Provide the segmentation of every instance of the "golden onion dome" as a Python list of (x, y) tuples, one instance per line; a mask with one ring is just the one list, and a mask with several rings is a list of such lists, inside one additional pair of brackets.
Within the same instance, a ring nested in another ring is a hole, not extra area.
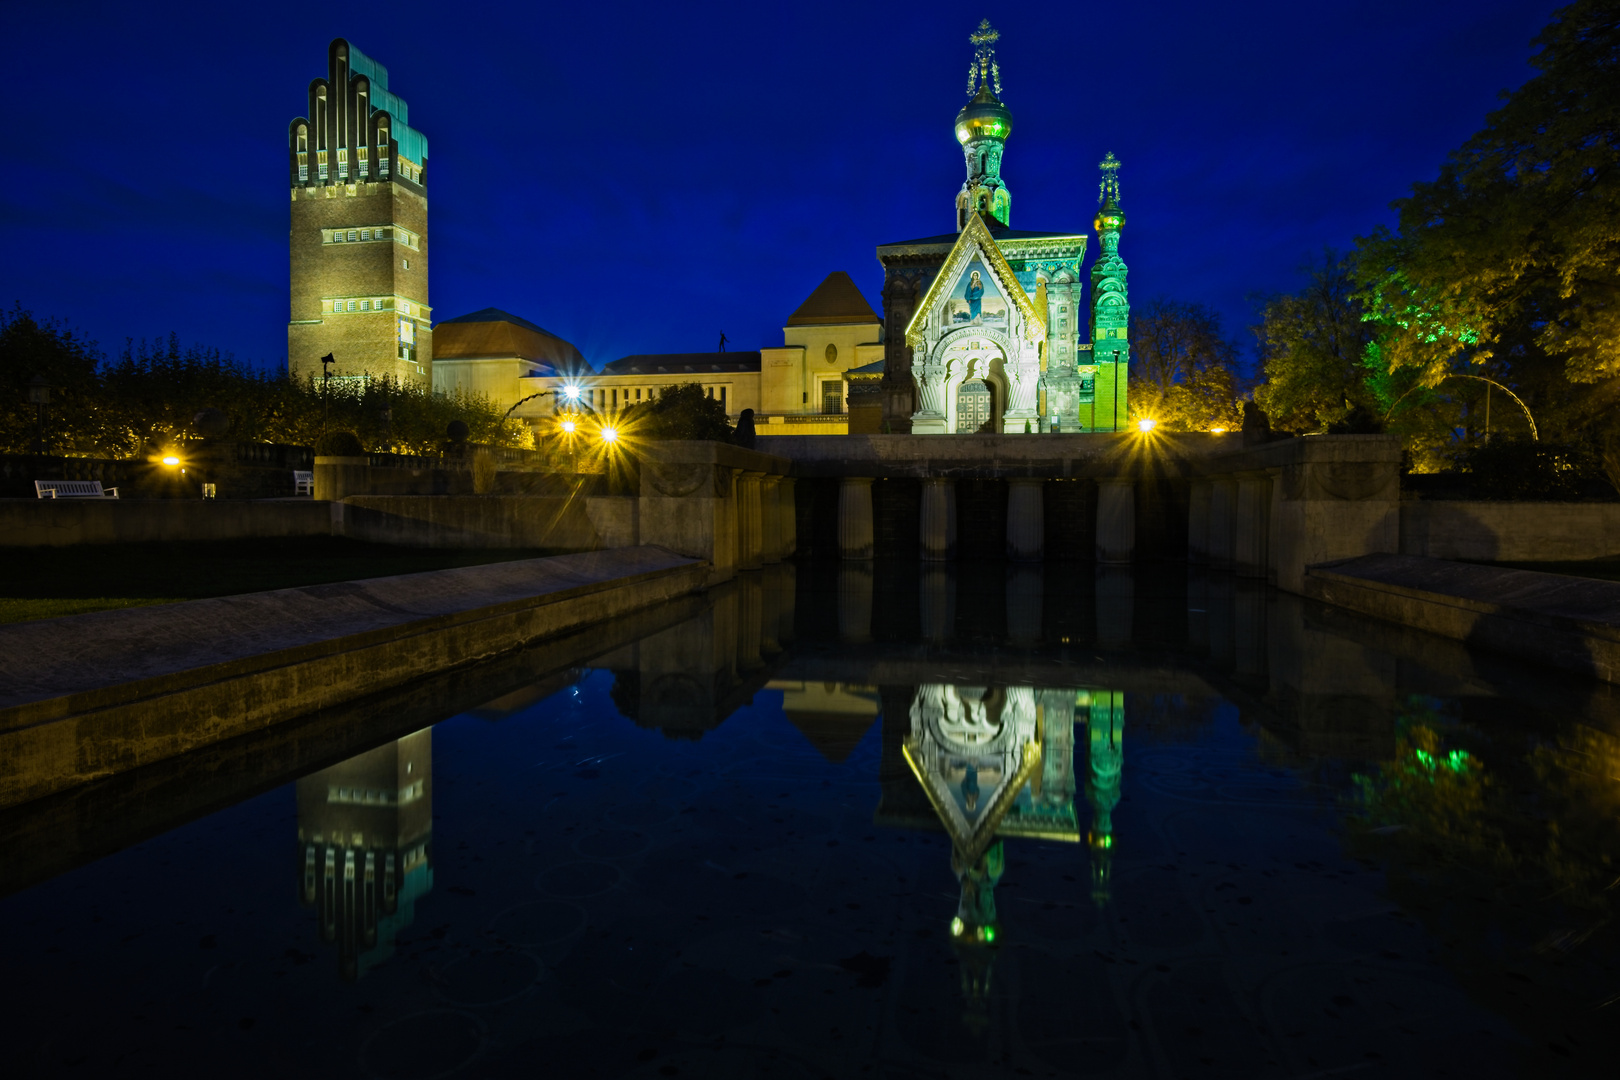
[(955, 121), (955, 133), (959, 143), (965, 145), (972, 141), (987, 139), (1006, 140), (1012, 129), (1012, 115), (986, 83), (982, 84), (978, 92), (959, 112)]

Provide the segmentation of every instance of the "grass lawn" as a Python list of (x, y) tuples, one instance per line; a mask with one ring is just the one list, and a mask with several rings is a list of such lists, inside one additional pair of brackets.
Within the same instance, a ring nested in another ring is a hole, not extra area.
[(1506, 562), (1489, 564), (1510, 568), (1613, 581), (1620, 581), (1620, 559), (1596, 559), (1587, 561), (1569, 562)]
[(455, 550), (405, 548), (363, 543), (338, 536), (198, 543), (89, 545), (76, 547), (11, 548), (0, 562), (0, 624), (95, 611), (475, 565), (556, 554), (550, 551), (517, 549)]

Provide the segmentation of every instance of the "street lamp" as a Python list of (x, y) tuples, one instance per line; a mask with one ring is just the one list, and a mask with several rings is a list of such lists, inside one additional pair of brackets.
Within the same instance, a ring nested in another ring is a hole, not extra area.
[(29, 401), (36, 405), (36, 432), (35, 455), (44, 456), (44, 415), (51, 398), (51, 386), (44, 376), (37, 373), (28, 383)]
[(503, 421), (508, 418), (517, 407), (528, 401), (549, 395), (560, 396), (572, 403), (577, 403), (580, 399), (581, 392), (579, 386), (575, 384), (568, 384), (560, 389), (549, 389), (532, 394), (520, 399), (511, 406), (503, 417)]

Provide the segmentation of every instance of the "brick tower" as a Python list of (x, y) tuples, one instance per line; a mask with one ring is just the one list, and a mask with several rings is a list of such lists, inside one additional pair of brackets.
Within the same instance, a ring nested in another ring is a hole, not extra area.
[(388, 90), (388, 70), (339, 37), (329, 44), (328, 76), (310, 82), (307, 117), (298, 117), (288, 126), (291, 189), (289, 367), (294, 377), (323, 376), (321, 357), (333, 355), (333, 378), (387, 375), (430, 386), (432, 357), (428, 279), (427, 197), (425, 189), (426, 137), (408, 125), (408, 104)]

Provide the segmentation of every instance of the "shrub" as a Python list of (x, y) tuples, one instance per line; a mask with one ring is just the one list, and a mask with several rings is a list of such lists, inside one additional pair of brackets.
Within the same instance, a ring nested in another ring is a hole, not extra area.
[(361, 456), (366, 452), (356, 433), (348, 430), (336, 430), (322, 433), (314, 442), (314, 453), (318, 456)]

